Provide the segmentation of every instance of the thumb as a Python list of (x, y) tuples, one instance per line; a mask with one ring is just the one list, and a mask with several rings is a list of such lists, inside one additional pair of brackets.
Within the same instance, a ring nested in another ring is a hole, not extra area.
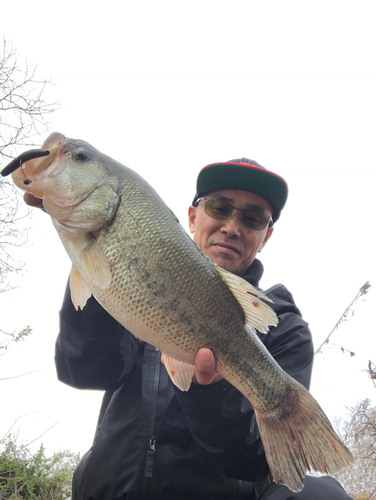
[(201, 348), (197, 353), (195, 361), (195, 368), (196, 366), (195, 374), (196, 380), (199, 384), (206, 385), (219, 381), (221, 378), (216, 372), (216, 364), (215, 359), (213, 353), (210, 349), (206, 348)]

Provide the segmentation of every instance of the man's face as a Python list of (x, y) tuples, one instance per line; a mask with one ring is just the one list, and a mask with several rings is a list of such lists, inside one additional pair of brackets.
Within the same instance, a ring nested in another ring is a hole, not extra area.
[[(214, 263), (235, 274), (242, 276), (269, 239), (273, 231), (273, 227), (267, 227), (260, 231), (249, 229), (241, 223), (241, 211), (235, 210), (230, 220), (216, 220), (205, 213), (205, 199), (195, 207), (189, 207), (189, 226), (191, 233), (194, 233), (193, 240), (210, 259)], [(207, 196), (223, 198), (237, 208), (246, 209), (256, 205), (272, 217), (273, 211), (272, 207), (266, 199), (254, 193), (239, 189), (226, 189), (213, 192)]]

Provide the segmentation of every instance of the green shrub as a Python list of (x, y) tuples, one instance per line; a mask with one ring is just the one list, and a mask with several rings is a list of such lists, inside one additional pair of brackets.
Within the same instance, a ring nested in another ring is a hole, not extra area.
[(46, 457), (45, 450), (42, 444), (38, 451), (33, 453), (25, 446), (18, 444), (15, 436), (8, 436), (0, 445), (0, 500), (67, 500), (71, 498), (71, 485), (73, 473), (79, 460), (79, 455), (66, 451), (54, 453), (52, 457)]

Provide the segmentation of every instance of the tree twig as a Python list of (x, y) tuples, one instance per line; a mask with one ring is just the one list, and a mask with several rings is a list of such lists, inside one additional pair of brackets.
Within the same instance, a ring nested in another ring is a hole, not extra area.
[[(334, 332), (339, 327), (341, 323), (347, 320), (347, 317), (352, 308), (353, 308), (361, 296), (366, 295), (371, 285), (368, 280), (359, 290), (353, 300), (341, 316), (332, 330), (322, 344), (318, 348), (315, 352), (315, 355), (322, 352), (323, 346), (329, 343), (329, 339)], [(355, 353), (350, 353), (353, 355)], [(343, 352), (345, 351), (343, 348)]]

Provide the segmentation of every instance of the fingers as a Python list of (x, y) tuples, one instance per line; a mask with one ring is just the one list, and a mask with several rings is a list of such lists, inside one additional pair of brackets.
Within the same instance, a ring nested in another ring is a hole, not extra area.
[(214, 356), (211, 350), (207, 348), (201, 348), (196, 355), (195, 364), (196, 369), (195, 374), (193, 381), (203, 385), (207, 385), (218, 382), (223, 378), (216, 373), (216, 364)]

